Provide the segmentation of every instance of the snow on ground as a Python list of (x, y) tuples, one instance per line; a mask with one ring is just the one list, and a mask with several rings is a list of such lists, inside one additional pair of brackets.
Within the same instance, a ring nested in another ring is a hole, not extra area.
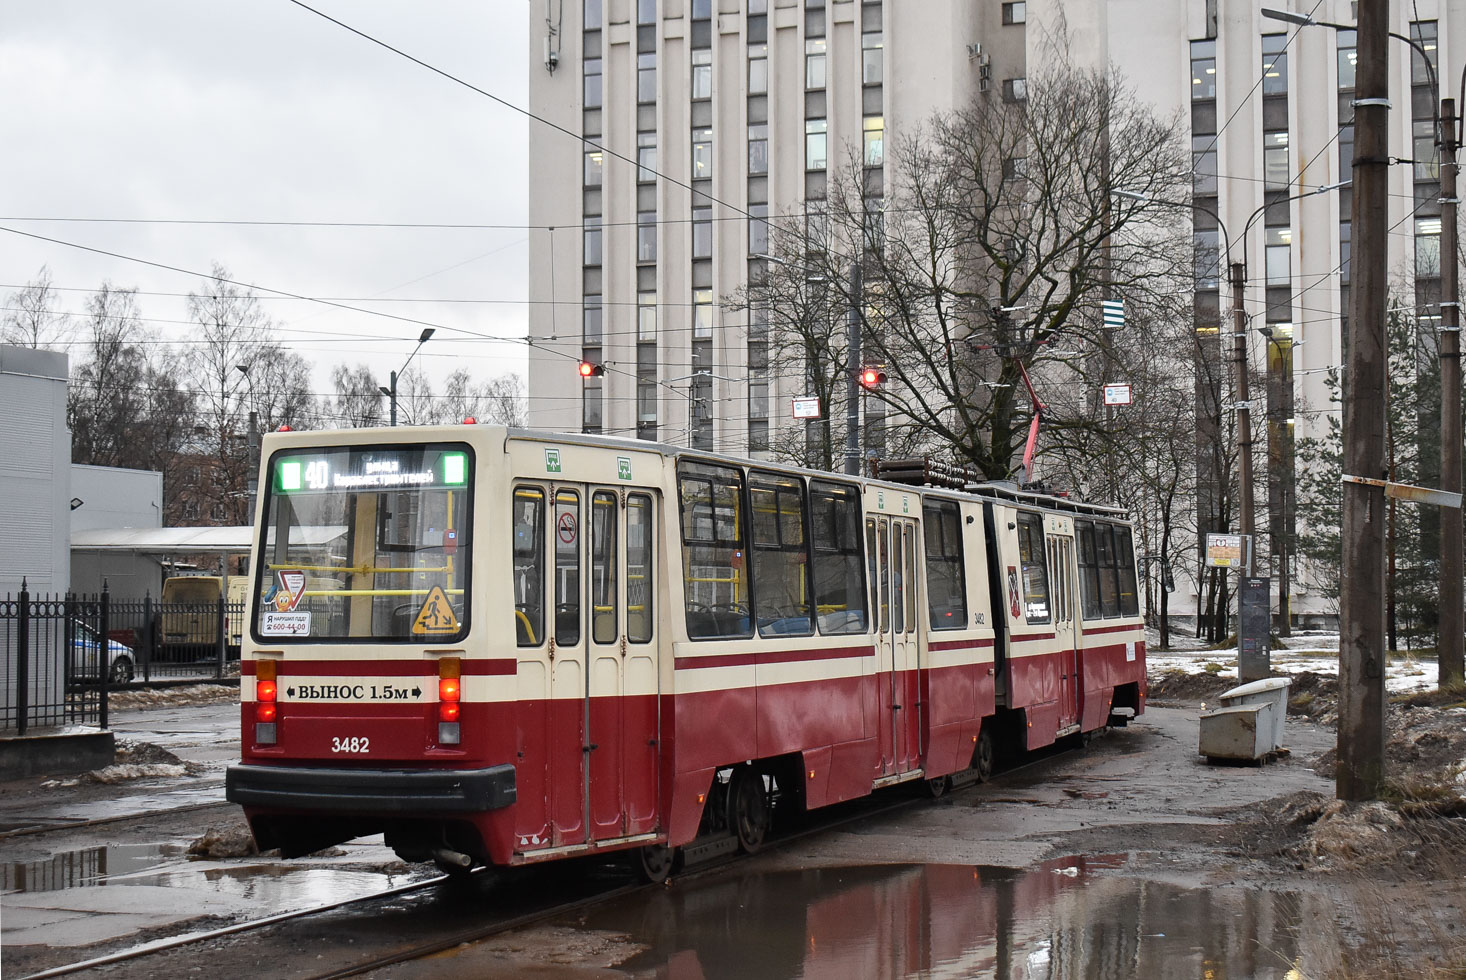
[[(1237, 678), (1237, 646), (1210, 650), (1204, 641), (1172, 633), (1172, 649), (1159, 651), (1159, 633), (1147, 631), (1147, 668), (1152, 674), (1174, 671), (1196, 674), (1213, 673), (1220, 677)], [(1286, 649), (1271, 651), (1270, 662), (1273, 675), (1292, 674), (1307, 671), (1337, 677), (1339, 670), (1339, 633), (1308, 631), (1281, 638)], [(1438, 679), (1437, 663), (1432, 659), (1418, 659), (1406, 651), (1390, 657), (1386, 677), (1386, 689), (1391, 692), (1436, 688)]]

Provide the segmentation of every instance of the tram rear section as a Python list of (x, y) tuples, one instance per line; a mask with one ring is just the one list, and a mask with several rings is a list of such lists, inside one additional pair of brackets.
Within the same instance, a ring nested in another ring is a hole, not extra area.
[(616, 849), (631, 852), (649, 878), (668, 873), (681, 848), (759, 847), (776, 806), (809, 810), (922, 779), (935, 791), (986, 776), (999, 748), (1030, 749), (1127, 719), (1144, 710), (1144, 646), (1129, 525), (1122, 512), (991, 487), (964, 492), (855, 479), (626, 441), (469, 427), (271, 434), (264, 446), (250, 619), (242, 666), (242, 763), (229, 770), (227, 798), (243, 806), (260, 846), (295, 855), (378, 832), (405, 858), (463, 870), (475, 864), (516, 865)]

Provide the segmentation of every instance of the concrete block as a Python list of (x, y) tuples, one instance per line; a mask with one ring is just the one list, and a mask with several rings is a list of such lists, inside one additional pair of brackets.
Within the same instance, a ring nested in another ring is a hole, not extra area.
[(0, 738), (0, 780), (22, 779), (36, 776), (69, 774), (103, 768), (113, 763), (115, 756), (115, 740), (111, 730), (73, 733), (56, 733)]

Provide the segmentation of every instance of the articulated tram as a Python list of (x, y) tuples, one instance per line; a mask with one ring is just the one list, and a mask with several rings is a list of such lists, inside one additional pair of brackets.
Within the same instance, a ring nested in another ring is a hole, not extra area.
[(248, 630), (242, 645), (242, 762), (228, 771), (227, 798), (243, 806), (259, 846), (297, 855), (377, 832), (403, 857), (463, 870), (477, 864), (516, 865), (605, 851), (626, 850), (647, 877), (665, 876), (683, 849), (758, 848), (777, 806), (810, 810), (918, 779), (934, 792), (988, 776), (998, 748), (1031, 749), (1129, 720), (1145, 708), (1145, 648), (1131, 529), (1123, 511), (990, 485), (950, 490), (822, 473), (636, 441), (466, 426), (276, 433), (264, 438)]

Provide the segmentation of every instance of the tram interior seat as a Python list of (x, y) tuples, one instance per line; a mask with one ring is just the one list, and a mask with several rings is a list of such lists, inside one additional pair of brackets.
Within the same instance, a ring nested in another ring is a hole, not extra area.
[(863, 610), (840, 610), (820, 614), (818, 618), (820, 633), (856, 633), (865, 631), (865, 618)]

